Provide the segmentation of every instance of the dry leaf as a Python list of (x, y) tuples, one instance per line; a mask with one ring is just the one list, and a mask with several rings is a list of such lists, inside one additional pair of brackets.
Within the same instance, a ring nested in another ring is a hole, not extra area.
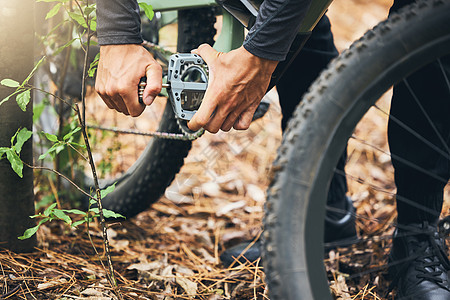
[(259, 202), (264, 202), (266, 198), (265, 194), (263, 190), (257, 186), (253, 184), (248, 184), (246, 187), (246, 195), (250, 196), (254, 201)]
[(179, 273), (177, 273), (176, 280), (177, 284), (179, 284), (183, 289), (190, 297), (194, 297), (197, 293), (197, 283), (190, 280)]
[(68, 281), (64, 278), (60, 278), (58, 279), (50, 280), (50, 281), (42, 283), (39, 283), (37, 287), (38, 290), (44, 290), (50, 288), (67, 283)]
[(246, 201), (244, 200), (239, 201), (230, 203), (227, 205), (220, 208), (216, 213), (216, 215), (220, 217), (221, 216), (225, 215), (234, 210), (242, 208), (246, 205)]

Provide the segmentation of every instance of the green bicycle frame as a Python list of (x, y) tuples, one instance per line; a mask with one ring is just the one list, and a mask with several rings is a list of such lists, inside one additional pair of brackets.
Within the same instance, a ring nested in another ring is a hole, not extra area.
[[(221, 33), (214, 45), (214, 47), (217, 51), (228, 52), (241, 46), (244, 39), (244, 26), (234, 17), (227, 11), (223, 8), (223, 20)], [(164, 13), (173, 12), (179, 10), (205, 7), (218, 6), (217, 2), (214, 0), (140, 0), (152, 6), (154, 11)], [(302, 24), (299, 31), (299, 35), (305, 36), (309, 36), (312, 30), (323, 15), (333, 0), (313, 0)], [(256, 0), (255, 3), (259, 4), (263, 2), (262, 0)], [(230, 0), (230, 2), (239, 2), (239, 0)]]

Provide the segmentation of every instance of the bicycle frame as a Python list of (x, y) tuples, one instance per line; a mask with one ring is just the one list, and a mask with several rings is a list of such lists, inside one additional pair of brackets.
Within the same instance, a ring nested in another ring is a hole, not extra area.
[[(222, 28), (221, 33), (214, 45), (214, 48), (219, 51), (228, 52), (241, 46), (244, 39), (244, 27), (242, 23), (226, 9), (222, 9), (223, 15)], [(144, 0), (141, 1), (153, 6), (154, 11), (163, 13), (179, 10), (205, 7), (218, 6), (219, 4), (214, 0)], [(313, 0), (301, 26), (299, 30), (299, 35), (304, 36), (308, 36), (321, 18), (333, 0)], [(224, 4), (231, 2), (238, 5), (241, 3), (252, 4), (259, 7), (263, 0), (222, 0), (221, 3)]]

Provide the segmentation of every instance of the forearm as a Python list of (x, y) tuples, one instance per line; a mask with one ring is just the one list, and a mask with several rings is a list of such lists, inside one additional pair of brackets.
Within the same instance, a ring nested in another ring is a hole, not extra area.
[(259, 9), (259, 13), (255, 24), (249, 32), (244, 43), (245, 49), (256, 56), (267, 59), (280, 61), (284, 60), (292, 42), (310, 5), (311, 0), (265, 0)]
[(97, 4), (97, 28), (98, 40), (100, 45), (125, 44), (138, 44), (142, 43), (141, 30), (141, 25), (138, 4), (136, 0), (96, 0)]

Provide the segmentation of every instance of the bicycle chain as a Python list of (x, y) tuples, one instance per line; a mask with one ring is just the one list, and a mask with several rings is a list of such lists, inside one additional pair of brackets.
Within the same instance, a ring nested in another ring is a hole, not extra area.
[(178, 127), (182, 133), (174, 133), (154, 131), (155, 132), (146, 132), (135, 130), (131, 130), (123, 129), (115, 127), (106, 127), (94, 125), (87, 125), (88, 128), (114, 132), (118, 133), (139, 135), (171, 140), (192, 141), (200, 137), (205, 133), (204, 128), (196, 132), (189, 131), (185, 129), (177, 118), (177, 123)]

